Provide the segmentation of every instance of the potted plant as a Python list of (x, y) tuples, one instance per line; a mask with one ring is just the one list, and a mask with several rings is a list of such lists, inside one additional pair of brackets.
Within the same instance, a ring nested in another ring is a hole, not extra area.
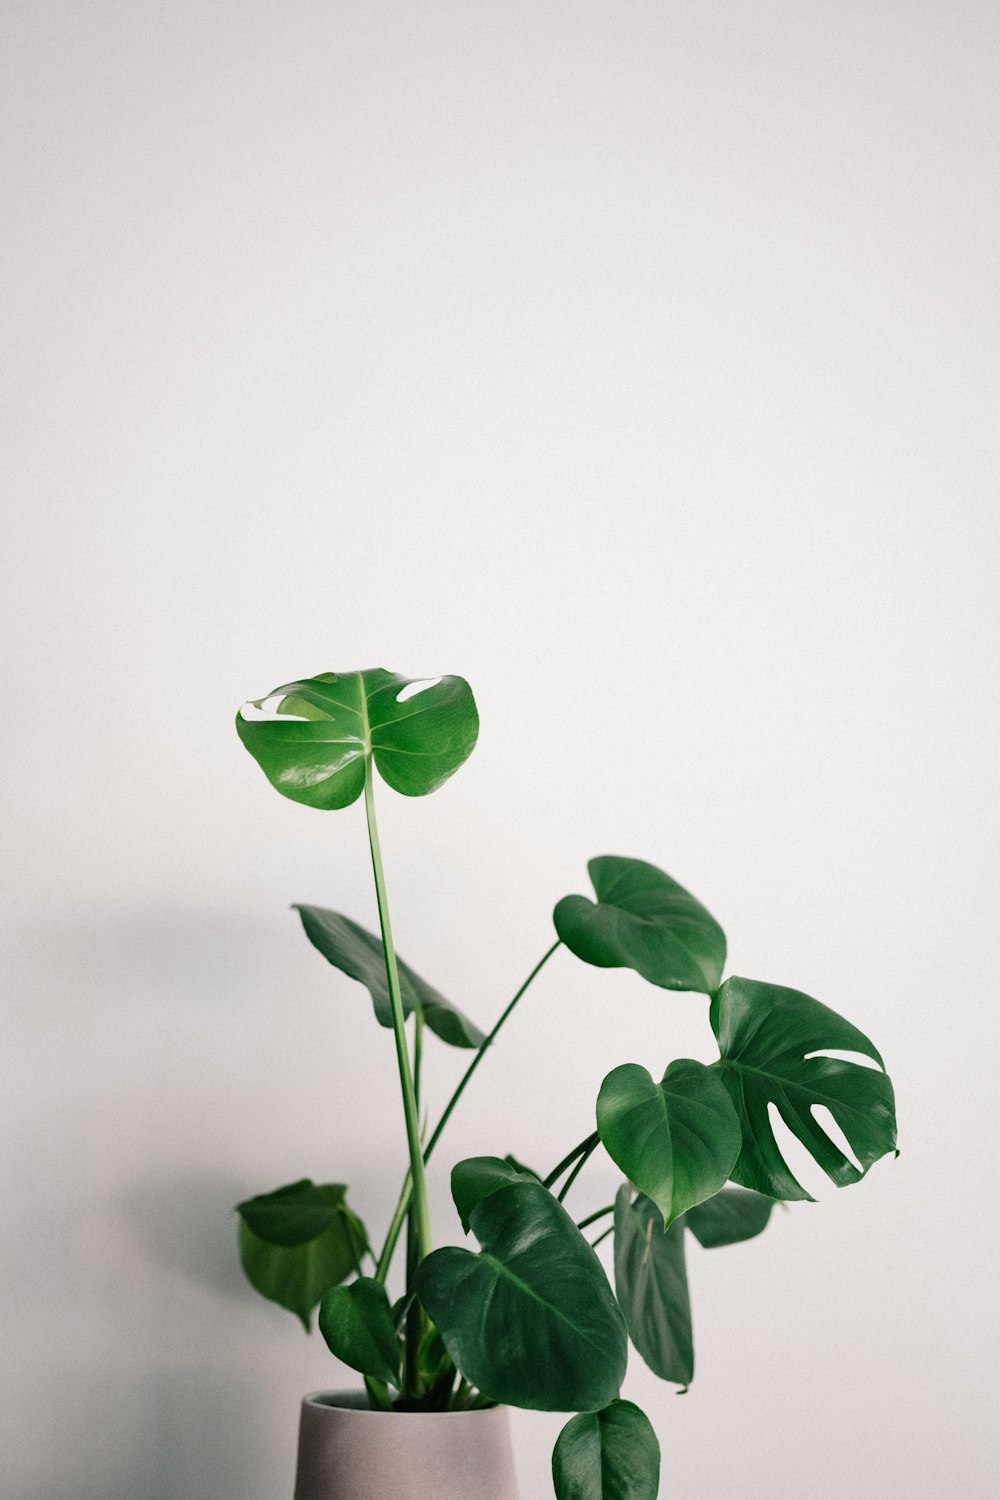
[[(732, 1245), (762, 1232), (775, 1201), (809, 1199), (781, 1154), (768, 1118), (770, 1103), (837, 1186), (852, 1184), (895, 1147), (894, 1095), (880, 1055), (868, 1037), (832, 1009), (794, 989), (739, 977), (723, 978), (727, 944), (721, 927), (696, 899), (655, 865), (607, 855), (589, 861), (593, 896), (569, 895), (554, 906), (554, 941), (486, 1035), (396, 954), (376, 822), (376, 771), (390, 788), (409, 797), (432, 793), (465, 762), (476, 744), (479, 720), (471, 688), (460, 676), (414, 681), (381, 669), (312, 677), (284, 685), (238, 712), (238, 735), (276, 790), (321, 811), (343, 809), (363, 798), (381, 931), (376, 936), (348, 916), (312, 906), (297, 907), (307, 938), (331, 965), (368, 987), (377, 1021), (393, 1035), (409, 1164), (392, 1220), (378, 1248), (353, 1210), (343, 1184), (299, 1181), (238, 1204), (241, 1263), (255, 1288), (297, 1315), (309, 1331), (313, 1312), (333, 1354), (363, 1377), (363, 1392), (309, 1396), (303, 1404), (296, 1500), (418, 1500), (515, 1500), (505, 1406), (571, 1413), (552, 1454), (558, 1500), (655, 1500), (660, 1450), (648, 1418), (620, 1394), (630, 1342), (656, 1375), (685, 1388), (694, 1373), (685, 1263), (688, 1235), (707, 1248)], [(653, 986), (704, 993), (720, 1056), (712, 1065), (680, 1058), (654, 1074), (638, 1061), (614, 1065), (600, 1088), (591, 1129), (546, 1173), (501, 1155), (460, 1160), (451, 1170), (451, 1190), (463, 1228), (476, 1245), (433, 1247), (425, 1174), (449, 1119), (497, 1035), (537, 975), (560, 946), (592, 966), (632, 968)], [(421, 1056), (428, 1035), (472, 1054), (462, 1079), (428, 1131), (422, 1130)], [(624, 1175), (614, 1203), (577, 1221), (569, 1201), (574, 1182), (597, 1150), (605, 1150)], [(855, 1155), (853, 1162), (823, 1129), (812, 1111), (828, 1108)], [(386, 1285), (401, 1240), (405, 1265), (400, 1294), (391, 1299)], [(594, 1248), (613, 1234), (611, 1278)], [(830, 1054), (847, 1051), (872, 1060), (873, 1068)]]

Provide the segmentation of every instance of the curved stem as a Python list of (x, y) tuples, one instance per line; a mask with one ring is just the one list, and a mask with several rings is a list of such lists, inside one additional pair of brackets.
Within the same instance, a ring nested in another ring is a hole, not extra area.
[(589, 1152), (593, 1150), (599, 1140), (599, 1134), (595, 1131), (576, 1146), (556, 1166), (543, 1181), (544, 1186), (551, 1188), (566, 1169), (572, 1165), (583, 1152)]
[[(503, 1011), (491, 1030), (479, 1047), (447, 1104), (423, 1152), (423, 1163), (428, 1161), (457, 1103), (490, 1046), (530, 985), (549, 959), (561, 945), (561, 940), (557, 939), (535, 966)], [(385, 1280), (406, 1214), (412, 1192), (413, 1175), (412, 1170), (405, 1179), (377, 1266), (375, 1275), (381, 1282)]]
[(580, 1172), (600, 1142), (599, 1135), (595, 1132), (567, 1177), (557, 1196), (558, 1201), (562, 1204)]
[(609, 1214), (614, 1212), (615, 1204), (610, 1204), (603, 1208), (597, 1210), (586, 1217), (577, 1223), (577, 1227), (582, 1230)]
[[(405, 1029), (405, 1023), (375, 813), (372, 758), (370, 754), (365, 757), (365, 804), (381, 931), (382, 935), (400, 1082), (402, 1093), (413, 1190), (414, 1231), (420, 1259), (430, 1252), (431, 1244), (428, 1201), (424, 1176), (418, 1111)], [(367, 739), (368, 727), (366, 719), (365, 732)]]
[(612, 1225), (605, 1229), (592, 1243), (591, 1241), (592, 1248), (596, 1249), (602, 1242), (606, 1238), (613, 1233), (614, 1226)]

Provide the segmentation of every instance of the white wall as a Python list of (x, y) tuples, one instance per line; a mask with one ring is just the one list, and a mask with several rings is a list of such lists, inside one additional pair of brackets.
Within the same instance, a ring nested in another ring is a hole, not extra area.
[[(276, 797), (237, 742), (231, 720), (239, 701), (300, 673), (382, 664), (413, 675), (457, 670), (474, 683), (484, 727), (471, 763), (433, 799), (381, 799), (388, 874), (400, 951), (487, 1022), (548, 944), (552, 902), (584, 886), (587, 857), (613, 851), (651, 858), (692, 888), (727, 926), (733, 971), (799, 986), (846, 1013), (881, 1045), (897, 1083), (902, 1152), (856, 1188), (792, 1210), (752, 1245), (691, 1257), (699, 1373), (683, 1401), (634, 1364), (627, 1389), (656, 1421), (671, 1500), (738, 1494), (788, 1500), (974, 1499), (996, 1494), (996, 678), (998, 8), (987, 0), (716, 3), (218, 3), (9, 2), (3, 7), (4, 685), (3, 1385), (0, 1450), (11, 1500), (270, 1500), (290, 1494), (299, 1395), (342, 1378), (320, 1343), (243, 1285), (234, 1254), (233, 1202), (301, 1174), (347, 1180), (375, 1225), (393, 1198), (404, 1155), (388, 1037), (372, 1026), (365, 995), (323, 967), (286, 908), (301, 899), (372, 917), (361, 812), (321, 816)], [(588, 1128), (596, 1086), (615, 1063), (712, 1055), (703, 1002), (586, 969), (562, 953), (518, 1016), (456, 1123), (434, 1178), (439, 1238), (453, 1235), (444, 1169), (459, 1155), (509, 1149), (548, 1165)], [(548, 1445), (561, 1419), (523, 1417), (516, 1429), (525, 1500), (547, 1496)], [(614, 1174), (596, 1167), (580, 1206), (599, 1204)], [(430, 1081), (443, 1097), (457, 1062), (436, 1052)]]

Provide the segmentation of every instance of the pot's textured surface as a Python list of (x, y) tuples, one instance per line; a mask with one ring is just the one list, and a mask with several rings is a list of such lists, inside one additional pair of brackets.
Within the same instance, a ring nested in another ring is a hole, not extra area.
[(372, 1411), (363, 1396), (353, 1393), (316, 1393), (304, 1398), (301, 1415), (298, 1460), (294, 1500), (518, 1500), (507, 1414), (505, 1408), (453, 1413), (389, 1413)]

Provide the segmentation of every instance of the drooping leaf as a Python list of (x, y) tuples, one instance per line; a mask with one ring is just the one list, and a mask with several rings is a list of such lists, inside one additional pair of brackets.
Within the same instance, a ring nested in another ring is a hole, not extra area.
[[(391, 1029), (392, 1017), (382, 939), (345, 916), (324, 908), (296, 905), (305, 931), (314, 947), (335, 967), (368, 989), (379, 1024)], [(396, 955), (404, 1016), (420, 1009), (429, 1028), (448, 1044), (463, 1048), (478, 1048), (485, 1039), (484, 1034), (448, 1000)]]
[(684, 1217), (684, 1222), (704, 1248), (715, 1248), (742, 1242), (760, 1234), (767, 1225), (774, 1203), (771, 1198), (739, 1187), (726, 1187), (709, 1199), (688, 1211)]
[(640, 1064), (624, 1064), (606, 1075), (597, 1100), (597, 1124), (603, 1144), (628, 1178), (658, 1205), (667, 1227), (688, 1209), (716, 1193), (727, 1180), (741, 1148), (739, 1120), (726, 1091), (711, 1069), (696, 1061), (683, 1059), (671, 1062), (659, 1084)]
[(465, 1231), (469, 1230), (471, 1213), (478, 1203), (491, 1193), (514, 1182), (538, 1180), (534, 1174), (512, 1165), (509, 1160), (493, 1157), (473, 1157), (458, 1162), (451, 1172), (451, 1189), (453, 1199)]
[(630, 1185), (624, 1184), (617, 1195), (615, 1209), (614, 1262), (617, 1297), (625, 1317), (631, 1341), (651, 1370), (663, 1379), (687, 1387), (694, 1376), (694, 1356), (690, 1305), (686, 1271), (683, 1221), (676, 1221), (664, 1234), (662, 1217), (652, 1200), (641, 1194), (632, 1202)]
[(370, 754), (384, 781), (404, 795), (417, 796), (433, 792), (459, 768), (472, 752), (478, 735), (478, 714), (469, 684), (458, 676), (446, 676), (402, 698), (406, 690), (426, 680), (406, 678), (380, 668), (339, 674), (330, 672), (280, 686), (251, 705), (258, 710), (277, 698), (277, 718), (260, 720), (245, 717), (241, 708), (235, 720), (240, 738), (277, 790), (291, 799), (319, 809), (342, 808), (354, 802), (363, 792), (366, 759)]
[[(774, 1103), (782, 1119), (838, 1187), (857, 1182), (878, 1159), (895, 1149), (896, 1135), (893, 1089), (874, 1044), (848, 1021), (813, 998), (791, 989), (740, 978), (729, 978), (713, 998), (709, 1016), (722, 1054), (715, 1066), (739, 1115), (743, 1144), (731, 1176), (735, 1183), (778, 1199), (812, 1199), (788, 1168), (777, 1144), (768, 1116), (768, 1103)], [(818, 1105), (829, 1109), (861, 1165), (861, 1171), (836, 1145), (812, 1113)], [(848, 1060), (812, 1055), (827, 1049), (856, 1052), (875, 1061), (878, 1071)]]
[(541, 1184), (527, 1179), (501, 1188), (476, 1203), (469, 1220), (482, 1249), (478, 1254), (457, 1246), (435, 1250), (419, 1265), (416, 1280), (417, 1293), (461, 1374), (491, 1400), (526, 1408), (557, 1411), (599, 1410), (618, 1395), (627, 1362), (626, 1328), (598, 1258), (567, 1212)]
[(301, 1179), (269, 1193), (258, 1195), (237, 1205), (237, 1211), (256, 1236), (270, 1244), (288, 1247), (298, 1246), (316, 1238), (333, 1225), (344, 1210), (346, 1189), (342, 1184), (315, 1184), (309, 1179)]
[[(241, 1262), (248, 1279), (259, 1293), (297, 1315), (310, 1332), (312, 1311), (327, 1289), (358, 1270), (368, 1242), (363, 1226), (344, 1201), (344, 1189), (338, 1185), (315, 1185), (307, 1179), (240, 1205), (239, 1245)], [(308, 1228), (325, 1223), (318, 1233), (307, 1239), (300, 1238)], [(251, 1227), (254, 1222), (272, 1238), (266, 1240)]]
[(711, 993), (719, 984), (726, 957), (726, 940), (720, 925), (694, 897), (657, 867), (643, 861), (615, 856), (593, 858), (587, 866), (596, 896), (596, 903), (581, 895), (566, 896), (555, 906), (554, 921), (559, 938), (581, 959), (599, 967), (630, 967), (651, 983), (668, 989)]
[(349, 1285), (330, 1287), (321, 1300), (318, 1320), (321, 1333), (334, 1356), (362, 1374), (398, 1387), (400, 1383), (400, 1346), (384, 1284), (370, 1277), (360, 1277)]
[(557, 1500), (656, 1500), (659, 1486), (660, 1452), (657, 1438), (645, 1414), (631, 1402), (617, 1399), (600, 1412), (579, 1414), (568, 1422), (558, 1437), (552, 1457), (553, 1480)]

